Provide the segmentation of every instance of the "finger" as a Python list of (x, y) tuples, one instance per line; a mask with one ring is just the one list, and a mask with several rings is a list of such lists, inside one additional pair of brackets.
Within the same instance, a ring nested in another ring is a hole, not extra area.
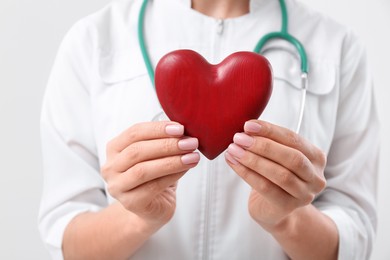
[(198, 148), (199, 143), (197, 138), (192, 138), (186, 137), (181, 139), (175, 138), (166, 138), (155, 140), (140, 141), (132, 144), (125, 148), (122, 152), (118, 154), (112, 162), (114, 172), (123, 172), (127, 170), (138, 163), (145, 161), (166, 157), (177, 155), (185, 154), (193, 151)]
[(127, 192), (122, 195), (121, 202), (125, 207), (127, 209), (133, 212), (144, 211), (144, 208), (151, 203), (151, 202), (155, 197), (163, 192), (169, 188), (175, 186), (177, 181), (186, 173), (184, 172), (177, 173), (158, 178), (143, 184), (132, 190)]
[[(242, 148), (234, 144), (229, 146), (228, 151), (229, 155), (242, 165), (262, 176), (276, 185), (285, 191), (292, 196), (299, 200), (307, 201), (313, 199), (313, 193), (309, 190), (311, 185), (304, 182), (296, 175), (292, 172), (286, 168), (266, 158), (257, 155), (251, 152), (243, 150)], [(245, 154), (240, 158), (235, 157), (237, 154)]]
[(108, 157), (115, 153), (119, 153), (131, 144), (138, 141), (145, 140), (150, 140), (162, 138), (173, 137), (181, 137), (184, 133), (184, 127), (176, 122), (166, 121), (160, 122), (147, 122), (136, 124), (132, 126), (110, 141), (107, 146), (107, 157)]
[[(308, 182), (312, 182), (315, 177), (315, 171), (314, 167), (308, 158), (300, 151), (285, 145), (276, 142), (271, 139), (266, 138), (259, 136), (253, 137), (244, 133), (236, 133), (233, 139), (234, 143), (245, 148), (245, 150), (249, 151), (260, 156), (268, 159), (282, 166), (295, 173), (301, 179)], [(234, 151), (238, 151), (236, 148)]]
[(268, 201), (279, 208), (284, 209), (291, 209), (297, 207), (299, 203), (297, 199), (263, 176), (246, 167), (240, 163), (236, 164), (231, 160), (235, 158), (228, 152), (225, 154), (225, 158), (230, 167), (247, 183), (263, 197)]
[(110, 181), (108, 187), (109, 191), (113, 196), (121, 194), (127, 192), (153, 180), (181, 172), (184, 172), (191, 168), (195, 167), (199, 161), (200, 157), (199, 153), (195, 152), (179, 156), (175, 156), (157, 159), (140, 163), (129, 169), (125, 172), (121, 174), (114, 179)]
[(289, 129), (266, 122), (258, 120), (252, 120), (246, 122), (244, 126), (244, 131), (249, 134), (254, 135), (261, 136), (290, 147), (296, 149), (300, 151), (312, 161), (325, 160), (324, 153), (319, 149), (308, 141), (299, 135)]

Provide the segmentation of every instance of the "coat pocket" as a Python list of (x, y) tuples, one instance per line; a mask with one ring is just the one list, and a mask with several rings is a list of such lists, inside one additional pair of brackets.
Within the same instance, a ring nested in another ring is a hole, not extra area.
[[(304, 136), (320, 147), (325, 149), (329, 146), (335, 123), (338, 101), (337, 80), (337, 74), (336, 65), (330, 61), (309, 59), (308, 85), (302, 124), (300, 134)], [(300, 58), (292, 51), (275, 50), (267, 52), (265, 55), (270, 62), (273, 70), (274, 84), (273, 93), (266, 110), (262, 116), (263, 119), (290, 129), (295, 131), (299, 118), (300, 108), (302, 101), (302, 92), (301, 77)]]
[(112, 85), (120, 82), (127, 81), (140, 77), (147, 76), (147, 71), (141, 55), (141, 54), (137, 52), (125, 51), (121, 51), (105, 55), (101, 55), (99, 65), (99, 73), (103, 82), (108, 85)]
[(144, 63), (141, 54), (137, 49), (132, 52), (120, 51), (106, 55), (101, 55), (99, 65), (99, 72), (103, 85), (98, 94), (96, 100), (96, 106), (100, 115), (104, 116), (107, 123), (113, 125), (113, 128), (122, 130), (136, 123), (142, 122), (151, 121), (157, 113), (161, 112), (161, 108), (153, 85), (151, 83)]

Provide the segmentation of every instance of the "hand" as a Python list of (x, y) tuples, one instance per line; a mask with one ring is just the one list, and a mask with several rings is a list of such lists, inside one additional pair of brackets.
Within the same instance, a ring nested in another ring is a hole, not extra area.
[(228, 163), (237, 174), (252, 187), (248, 205), (250, 213), (253, 219), (266, 229), (270, 231), (275, 228), (300, 208), (311, 204), (315, 196), (325, 188), (326, 182), (323, 174), (326, 163), (326, 157), (322, 151), (297, 134), (287, 129), (258, 120), (247, 121), (244, 127), (245, 133), (237, 133), (234, 137), (234, 144), (230, 145), (225, 156)]
[(152, 225), (159, 227), (168, 222), (174, 214), (176, 203), (176, 191), (177, 181), (191, 168), (196, 166), (200, 158), (199, 154), (193, 151), (198, 148), (198, 139), (183, 136), (184, 128), (182, 125), (172, 122), (154, 122), (142, 123), (132, 126), (107, 144), (107, 160), (105, 164), (102, 168), (102, 173), (103, 177), (107, 183), (108, 192), (116, 199), (129, 211), (137, 215), (143, 220)]

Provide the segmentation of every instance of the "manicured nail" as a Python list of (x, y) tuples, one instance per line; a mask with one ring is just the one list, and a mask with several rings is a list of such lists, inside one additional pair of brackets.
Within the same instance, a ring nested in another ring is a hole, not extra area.
[(199, 143), (197, 138), (184, 138), (186, 139), (181, 139), (178, 143), (179, 150), (180, 149), (185, 151), (190, 150), (194, 150), (198, 148)]
[(252, 121), (247, 121), (244, 125), (244, 130), (248, 132), (256, 133), (260, 132), (262, 126), (259, 124)]
[(182, 125), (167, 125), (165, 129), (166, 134), (174, 136), (180, 136), (184, 134), (184, 126)]
[(238, 158), (239, 159), (243, 157), (245, 153), (245, 150), (239, 146), (233, 143), (234, 144), (230, 144), (227, 151), (228, 151), (228, 153), (234, 157)]
[(229, 161), (231, 163), (235, 165), (239, 164), (240, 163), (236, 160), (234, 158), (231, 154), (230, 156), (230, 153), (226, 152), (225, 155), (225, 159)]
[(200, 157), (199, 153), (195, 152), (193, 153), (191, 153), (183, 155), (181, 158), (182, 163), (187, 165), (192, 164), (198, 163), (200, 159)]
[(237, 133), (234, 135), (233, 142), (237, 144), (247, 148), (251, 146), (254, 142), (254, 138), (244, 133)]

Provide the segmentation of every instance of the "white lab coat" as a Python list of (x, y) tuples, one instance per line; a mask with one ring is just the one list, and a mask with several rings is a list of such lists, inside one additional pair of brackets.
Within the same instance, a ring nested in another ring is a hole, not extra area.
[[(70, 220), (81, 212), (101, 210), (114, 200), (107, 195), (99, 169), (105, 162), (106, 143), (134, 123), (151, 120), (161, 109), (147, 74), (138, 45), (137, 22), (141, 0), (122, 0), (113, 2), (98, 12), (79, 21), (68, 33), (62, 43), (49, 80), (43, 106), (41, 124), (44, 161), (44, 188), (39, 218), (39, 226), (43, 239), (54, 259), (62, 259), (61, 247), (63, 232)], [(340, 236), (339, 259), (367, 259), (371, 251), (376, 227), (375, 197), (378, 151), (378, 125), (370, 75), (363, 47), (351, 31), (294, 0), (288, 0), (287, 4), (290, 20), (289, 31), (304, 44), (308, 54), (310, 70), (308, 95), (301, 134), (328, 154), (328, 162), (325, 172), (327, 187), (316, 199), (313, 204), (333, 219), (338, 228)], [(250, 188), (225, 163), (224, 156), (210, 161), (202, 156), (200, 164), (181, 179), (177, 191), (177, 208), (173, 219), (146, 242), (131, 259), (287, 259), (278, 243), (249, 217), (247, 204)], [(190, 0), (154, 0), (149, 3), (145, 20), (146, 42), (154, 65), (169, 51), (185, 48), (196, 50), (214, 64), (233, 52), (253, 49), (260, 37), (271, 31), (278, 31), (282, 23), (278, 1), (264, 0), (252, 0), (249, 14), (221, 22), (190, 9)], [(279, 51), (268, 54), (275, 75), (274, 90), (269, 106), (260, 118), (294, 129), (299, 114), (300, 94), (295, 87), (300, 85), (299, 64), (289, 53)], [(292, 48), (287, 43), (276, 40), (271, 45)]]

